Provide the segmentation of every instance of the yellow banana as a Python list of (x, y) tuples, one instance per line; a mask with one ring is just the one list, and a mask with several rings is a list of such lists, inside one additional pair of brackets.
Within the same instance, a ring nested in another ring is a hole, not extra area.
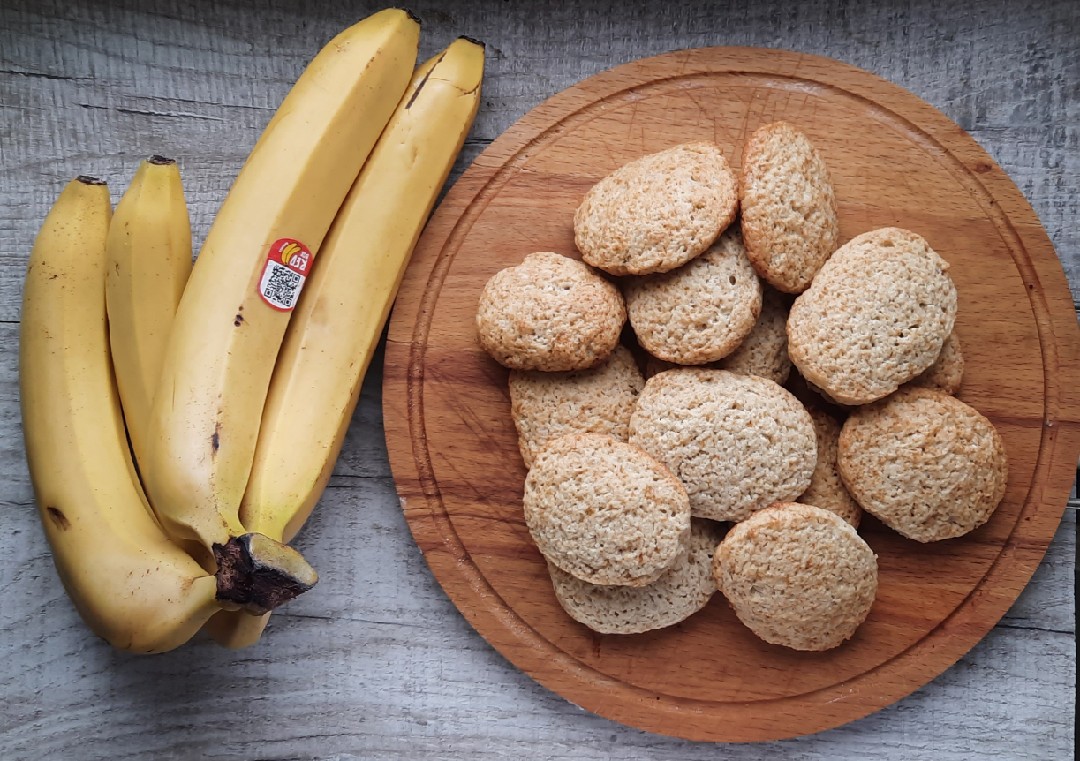
[[(484, 65), (483, 45), (462, 37), (417, 70), (411, 84), (337, 216), (288, 329), (271, 382), (250, 479), (239, 513), (246, 528), (286, 542), (295, 535), (321, 496), (341, 448), (366, 371), (413, 248), (469, 130), (477, 110)], [(268, 618), (222, 612), (207, 627), (217, 641), (235, 648), (256, 642)]]
[(345, 196), (408, 83), (417, 51), (419, 28), (414, 16), (395, 9), (379, 12), (339, 34), (309, 64), (273, 117), (237, 178), (212, 225), (177, 310), (152, 411), (150, 451), (144, 477), (150, 501), (166, 530), (179, 539), (197, 540), (218, 556), (231, 540), (245, 533), (237, 512), (249, 476), (267, 389), (287, 323), (307, 270)]
[(20, 345), (20, 391), (25, 445), (36, 501), (59, 575), (82, 618), (94, 632), (116, 647), (141, 652), (167, 651), (187, 641), (222, 604), (217, 600), (218, 582), (167, 537), (148, 507), (133, 469), (111, 365), (105, 301), (106, 239), (111, 211), (108, 187), (93, 178), (82, 177), (68, 184), (46, 219), (32, 249), (25, 283)]
[(190, 224), (179, 171), (174, 160), (153, 156), (141, 163), (129, 187), (117, 207), (110, 226), (107, 242), (106, 297), (111, 350), (122, 407), (136, 462), (146, 464), (151, 405), (161, 372), (163, 357), (174, 315), (192, 267), (192, 246)]

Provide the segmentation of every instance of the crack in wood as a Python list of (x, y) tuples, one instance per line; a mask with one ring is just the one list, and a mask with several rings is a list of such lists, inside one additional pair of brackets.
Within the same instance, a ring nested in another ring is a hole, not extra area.
[(21, 76), (30, 78), (73, 82), (84, 81), (89, 78), (83, 77), (77, 77), (65, 75), (58, 75), (31, 71), (12, 69), (0, 69), (0, 75), (8, 75)]
[(1004, 621), (998, 623), (997, 628), (1010, 630), (1040, 632), (1045, 633), (1065, 635), (1071, 637), (1076, 637), (1076, 632), (1072, 630), (1039, 627), (1037, 626), (1021, 626)]
[(328, 484), (328, 488), (334, 486), (333, 480), (343, 480), (376, 481), (392, 481), (392, 477), (388, 475), (384, 475), (374, 474), (370, 475), (364, 474), (341, 474), (335, 473), (331, 475), (331, 480)]
[(322, 621), (330, 621), (335, 622), (346, 621), (352, 623), (357, 623), (417, 629), (428, 629), (432, 627), (406, 621), (389, 621), (341, 615), (337, 616), (290, 612), (283, 609), (274, 612), (278, 618), (289, 618)]
[(174, 111), (162, 111), (151, 109), (138, 109), (127, 107), (118, 106), (114, 107), (94, 104), (80, 103), (78, 105), (84, 109), (114, 111), (125, 114), (172, 118), (187, 118), (223, 122), (227, 120), (223, 118), (209, 115), (190, 112)]

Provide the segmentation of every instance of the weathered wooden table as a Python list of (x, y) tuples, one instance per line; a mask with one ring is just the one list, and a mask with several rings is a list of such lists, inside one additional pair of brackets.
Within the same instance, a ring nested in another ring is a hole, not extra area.
[[(782, 754), (799, 759), (1066, 758), (1075, 740), (1075, 507), (1069, 506), (1045, 561), (1022, 597), (989, 636), (948, 672), (906, 699), (864, 720), (818, 735), (767, 746), (710, 747), (649, 735), (584, 713), (515, 670), (472, 631), (435, 583), (406, 529), (390, 476), (381, 426), (379, 355), (328, 492), (297, 544), (322, 574), (321, 586), (276, 614), (261, 645), (230, 653), (202, 638), (168, 655), (141, 658), (113, 651), (87, 632), (62, 591), (38, 523), (24, 459), (18, 409), (17, 350), (22, 274), (34, 233), (63, 183), (80, 172), (108, 178), (117, 196), (141, 157), (155, 152), (178, 157), (182, 165), (198, 244), (246, 154), (306, 60), (337, 30), (376, 8), (368, 3), (115, 2), (9, 2), (0, 9), (0, 331), (0, 470), (3, 522), (0, 555), (0, 758), (581, 758), (658, 759), (755, 758)], [(967, 129), (1012, 177), (1039, 214), (1062, 260), (1076, 299), (1080, 286), (1080, 9), (1073, 2), (971, 3), (954, 8), (932, 0), (912, 0), (869, 10), (856, 3), (766, 1), (727, 9), (707, 2), (605, 3), (417, 2), (414, 9), (425, 21), (422, 53), (428, 54), (460, 33), (485, 39), (490, 53), (483, 105), (457, 171), (522, 114), (549, 95), (611, 65), (676, 48), (718, 44), (779, 47), (826, 55), (860, 66), (914, 91)]]

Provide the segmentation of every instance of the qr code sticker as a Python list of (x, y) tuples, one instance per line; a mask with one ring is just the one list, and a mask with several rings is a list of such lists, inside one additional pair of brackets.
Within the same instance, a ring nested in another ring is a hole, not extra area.
[(260, 282), (260, 292), (263, 298), (272, 306), (281, 310), (291, 310), (295, 304), (306, 278), (287, 267), (271, 260), (267, 264)]

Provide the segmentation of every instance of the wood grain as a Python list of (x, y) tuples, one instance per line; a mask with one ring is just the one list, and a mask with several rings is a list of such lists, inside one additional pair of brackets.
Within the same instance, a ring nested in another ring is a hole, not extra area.
[[(989, 631), (1020, 593), (1055, 533), (1080, 447), (1080, 393), (1069, 380), (1080, 370), (1080, 340), (1065, 279), (1046, 235), (1016, 187), (962, 129), (915, 97), (858, 69), (818, 57), (748, 48), (687, 50), (624, 65), (567, 89), (525, 116), (476, 159), (428, 224), (398, 298), (385, 367), (384, 405), (391, 462), (411, 530), (441, 584), (475, 628), (505, 656), (543, 684), (585, 708), (640, 728), (695, 740), (760, 741), (811, 733), (856, 719), (909, 693), (951, 665)], [(861, 530), (879, 557), (880, 586), (872, 613), (850, 643), (826, 653), (809, 655), (767, 645), (752, 636), (718, 599), (701, 613), (671, 629), (633, 637), (599, 636), (568, 618), (554, 599), (543, 560), (528, 537), (520, 507), (524, 476), (507, 402), (506, 373), (477, 347), (474, 316), (480, 290), (491, 275), (536, 250), (574, 254), (572, 218), (583, 194), (597, 180), (630, 160), (681, 142), (715, 139), (737, 168), (745, 139), (754, 128), (782, 118), (805, 130), (827, 161), (836, 188), (842, 240), (878, 226), (897, 225), (917, 230), (950, 262), (959, 293), (958, 330), (965, 343), (966, 372), (962, 397), (996, 422), (1011, 457), (1007, 496), (988, 525), (961, 540), (922, 547), (868, 520)]]
[[(33, 507), (19, 429), (16, 353), (22, 275), (33, 235), (64, 182), (83, 171), (108, 177), (116, 200), (141, 157), (155, 151), (180, 159), (198, 245), (244, 158), (308, 57), (341, 27), (382, 6), (366, 0), (346, 6), (332, 0), (194, 3), (177, 0), (11, 0), (0, 5), (0, 323), (0, 415), (0, 503), (4, 528), (0, 538), (0, 759), (167, 759), (558, 759), (607, 758), (685, 761), (773, 757), (841, 761), (878, 757), (930, 761), (966, 761), (971, 758), (1054, 759), (1071, 757), (1075, 735), (1075, 511), (1070, 509), (1038, 572), (1000, 625), (953, 668), (896, 705), (842, 728), (775, 744), (716, 747), (639, 732), (578, 709), (523, 674), (477, 636), (438, 586), (408, 533), (392, 483), (382, 436), (380, 359), (373, 366), (331, 486), (299, 542), (323, 576), (320, 586), (276, 616), (264, 643), (235, 654), (200, 640), (171, 655), (146, 660), (112, 652), (87, 633), (60, 589)], [(971, 133), (1021, 189), (1043, 222), (1078, 295), (1080, 290), (1080, 49), (1080, 6), (1070, 0), (994, 1), (960, 5), (924, 0), (872, 3), (819, 0), (719, 3), (702, 0), (505, 3), (501, 0), (420, 0), (410, 4), (424, 19), (425, 56), (463, 32), (486, 40), (489, 52), (482, 109), (454, 176), (518, 118), (550, 95), (613, 65), (674, 49), (712, 45), (755, 45), (829, 55), (865, 68), (920, 95)]]

